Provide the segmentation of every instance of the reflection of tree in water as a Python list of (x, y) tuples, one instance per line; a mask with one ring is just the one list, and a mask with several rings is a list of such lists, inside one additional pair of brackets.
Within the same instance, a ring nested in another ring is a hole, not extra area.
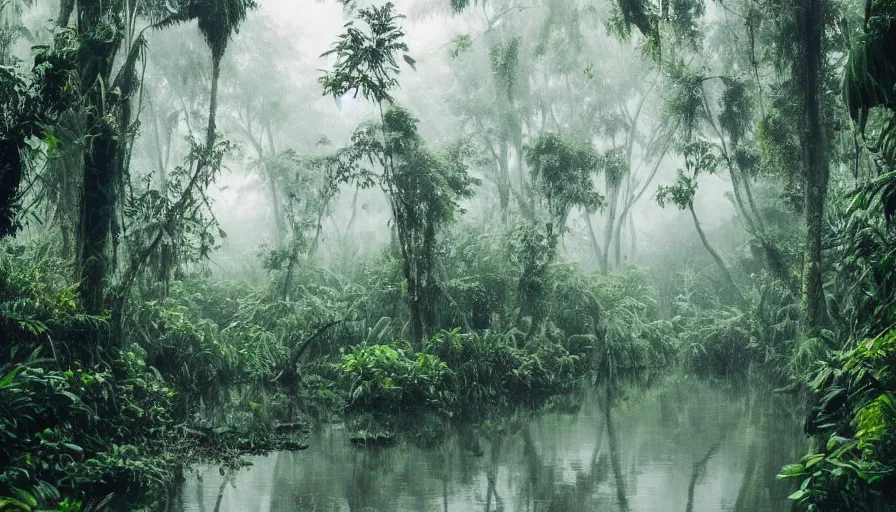
[(615, 425), (612, 415), (612, 406), (615, 396), (613, 392), (615, 385), (614, 379), (610, 378), (606, 384), (606, 393), (604, 406), (606, 427), (608, 435), (608, 441), (610, 448), (610, 456), (613, 473), (616, 484), (616, 492), (619, 507), (621, 511), (626, 512), (629, 510), (625, 480), (621, 467), (620, 460), (618, 437), (616, 432)]
[[(604, 386), (597, 408), (596, 442), (589, 464), (577, 471), (573, 483), (557, 481), (555, 467), (543, 463), (530, 429), (523, 431), (524, 456), (527, 466), (527, 483), (519, 489), (520, 503), (526, 502), (525, 511), (605, 510), (612, 504), (615, 510), (629, 511), (633, 506), (629, 497), (638, 494), (637, 485), (640, 468), (660, 457), (664, 450), (676, 456), (677, 466), (672, 471), (681, 475), (681, 485), (663, 489), (648, 489), (648, 493), (669, 495), (667, 506), (674, 510), (676, 502), (686, 511), (701, 510), (701, 502), (695, 498), (701, 485), (714, 472), (744, 473), (739, 496), (710, 496), (733, 503), (737, 499), (736, 511), (786, 510), (788, 490), (775, 481), (775, 474), (799, 442), (794, 429), (799, 417), (780, 419), (768, 407), (768, 403), (754, 400), (749, 414), (735, 392), (705, 387), (697, 393), (694, 382), (688, 380), (657, 388), (642, 388), (621, 383), (617, 386)], [(732, 466), (731, 457), (717, 461), (723, 450), (736, 450), (733, 455), (746, 452), (747, 464)], [(637, 410), (641, 428), (632, 428), (631, 409)], [(610, 485), (613, 497), (612, 503), (601, 488), (603, 484)], [(686, 463), (687, 453), (692, 457), (693, 463)], [(768, 431), (772, 425), (777, 425), (777, 431)], [(616, 409), (622, 410), (617, 418)]]
[(524, 431), (524, 450), (528, 468), (528, 484), (525, 490), (526, 511), (533, 510), (555, 511), (586, 510), (590, 504), (598, 486), (606, 480), (608, 475), (607, 467), (608, 463), (606, 455), (602, 453), (601, 431), (598, 431), (598, 440), (593, 451), (587, 471), (583, 470), (576, 474), (575, 484), (567, 484), (556, 481), (554, 467), (543, 464), (532, 439), (530, 429)]
[[(777, 395), (766, 390), (750, 392), (747, 417), (752, 428), (756, 430), (756, 434), (750, 437), (743, 479), (736, 497), (733, 512), (751, 512), (757, 510), (774, 510), (782, 508), (776, 504), (785, 502), (788, 496), (793, 490), (789, 481), (778, 480), (776, 476), (780, 468), (798, 458), (805, 452), (806, 442), (801, 435), (796, 435), (805, 413), (802, 407), (794, 397), (787, 395)], [(768, 407), (771, 400), (772, 408)]]
[[(523, 411), (503, 413), (479, 425), (459, 425), (441, 442), (423, 447), (401, 442), (393, 448), (359, 448), (351, 446), (340, 430), (316, 435), (308, 452), (279, 454), (271, 468), (270, 512), (315, 511), (442, 511), (465, 510), (546, 512), (584, 510), (618, 511), (641, 510), (770, 512), (787, 509), (788, 487), (773, 478), (781, 465), (801, 453), (800, 409), (781, 401), (788, 398), (701, 382), (693, 379), (672, 377), (653, 387), (619, 381), (611, 387), (592, 388), (578, 405), (536, 415)], [(211, 511), (220, 479), (206, 482), (206, 510)]]
[(503, 503), (497, 491), (496, 481), (498, 460), (501, 452), (502, 439), (496, 436), (492, 441), (490, 460), (486, 471), (487, 487), (485, 511), (490, 512), (491, 510), (492, 496), (494, 496), (495, 502), (495, 512), (503, 512), (504, 508)]
[[(557, 480), (557, 470), (553, 465), (544, 463), (534, 440), (529, 426), (523, 430), (523, 454), (526, 461), (527, 471), (526, 485), (520, 490), (521, 500), (525, 502), (525, 511), (537, 511), (554, 512), (592, 509), (596, 506), (595, 499), (599, 486), (607, 482), (612, 470), (619, 508), (622, 512), (628, 510), (625, 480), (621, 467), (620, 456), (615, 423), (612, 416), (612, 403), (611, 388), (607, 385), (605, 399), (601, 409), (603, 422), (595, 425), (595, 441), (591, 456), (587, 465), (576, 471), (574, 483), (567, 483)], [(606, 436), (609, 454), (604, 452), (604, 432)]]

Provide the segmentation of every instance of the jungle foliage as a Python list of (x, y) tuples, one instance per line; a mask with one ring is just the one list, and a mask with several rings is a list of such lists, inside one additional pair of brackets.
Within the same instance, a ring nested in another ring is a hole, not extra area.
[[(373, 422), (390, 431), (424, 416), (444, 424), (481, 421), (497, 410), (541, 407), (591, 381), (607, 383), (656, 370), (763, 382), (811, 396), (811, 453), (779, 475), (795, 479), (794, 506), (802, 510), (892, 510), (896, 427), (896, 235), (896, 116), (894, 112), (896, 4), (893, 0), (772, 0), (446, 1), (422, 9), (432, 16), (465, 16), (467, 29), (417, 61), (402, 4), (342, 2), (345, 18), (317, 73), (297, 56), (306, 50), (251, 1), (0, 0), (0, 466), (0, 511), (172, 510), (189, 459), (239, 466), (243, 454), (300, 448), (313, 422), (342, 421), (361, 438)], [(52, 3), (53, 24), (37, 28), (24, 13)], [(246, 249), (224, 230), (228, 220), (240, 237), (269, 240)], [(356, 101), (364, 115), (333, 116), (333, 100), (341, 110)]]

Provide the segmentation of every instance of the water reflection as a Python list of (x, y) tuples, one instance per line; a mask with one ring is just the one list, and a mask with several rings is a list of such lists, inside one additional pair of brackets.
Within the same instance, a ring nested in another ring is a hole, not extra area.
[(209, 512), (260, 511), (264, 512), (323, 511), (634, 511), (787, 511), (789, 487), (774, 478), (780, 466), (798, 458), (806, 446), (800, 431), (801, 410), (781, 396), (684, 378), (671, 378), (651, 387), (629, 386), (611, 392), (604, 386), (586, 391), (575, 411), (546, 413), (530, 418), (516, 415), (488, 425), (459, 429), (438, 446), (424, 448), (403, 444), (389, 448), (353, 448), (342, 429), (330, 427), (314, 433), (305, 452), (274, 454), (253, 459), (254, 467), (224, 478), (212, 467), (186, 483), (183, 510)]

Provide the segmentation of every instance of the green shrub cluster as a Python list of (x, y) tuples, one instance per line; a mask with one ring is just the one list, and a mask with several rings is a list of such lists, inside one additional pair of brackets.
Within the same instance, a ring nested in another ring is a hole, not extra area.
[(343, 356), (341, 385), (347, 396), (347, 409), (352, 412), (393, 412), (426, 409), (453, 415), (468, 415), (485, 406), (519, 404), (534, 404), (545, 398), (571, 388), (585, 375), (593, 348), (591, 340), (573, 339), (574, 354), (556, 340), (538, 339), (521, 346), (516, 346), (523, 338), (522, 333), (512, 331), (507, 333), (464, 333), (455, 330), (441, 332), (426, 342), (421, 352), (414, 352), (406, 342), (398, 342), (387, 345), (359, 346)]
[[(122, 339), (109, 343), (115, 332), (110, 317), (85, 315), (75, 288), (70, 283), (71, 268), (53, 255), (51, 247), (36, 244), (28, 247), (3, 244), (0, 257), (0, 377), (0, 510), (57, 509), (71, 512), (107, 506), (115, 510), (135, 510), (144, 505), (156, 510), (176, 487), (185, 463), (198, 457), (230, 463), (239, 453), (268, 448), (298, 446), (294, 440), (302, 424), (284, 425), (282, 419), (292, 403), (281, 390), (242, 389), (234, 396), (232, 386), (249, 382), (258, 372), (256, 338), (231, 336), (212, 319), (203, 318), (203, 311), (216, 311), (196, 293), (188, 293), (177, 283), (178, 295), (139, 304), (135, 318), (140, 328), (126, 324)], [(226, 412), (215, 415), (196, 406), (200, 402), (210, 406), (220, 401)], [(219, 319), (238, 310), (217, 309)], [(221, 292), (206, 298), (226, 300), (228, 294)], [(264, 374), (270, 378), (271, 370), (265, 367)]]
[(0, 346), (4, 361), (0, 370), (0, 510), (36, 510), (41, 507), (72, 511), (93, 505), (114, 493), (113, 505), (131, 499), (133, 504), (148, 496), (160, 496), (174, 483), (180, 463), (172, 454), (179, 443), (174, 437), (172, 410), (176, 393), (146, 361), (146, 353), (137, 345), (102, 352), (91, 342), (101, 335), (109, 335), (109, 318), (85, 315), (75, 289), (65, 278), (72, 270), (47, 247), (36, 245), (28, 247), (6, 245), (0, 253)]
[(342, 367), (342, 385), (348, 396), (347, 408), (351, 409), (390, 412), (421, 406), (444, 407), (449, 406), (455, 401), (447, 382), (451, 372), (446, 364), (433, 354), (415, 353), (407, 343), (395, 343), (388, 345), (376, 345), (358, 348), (344, 355)]

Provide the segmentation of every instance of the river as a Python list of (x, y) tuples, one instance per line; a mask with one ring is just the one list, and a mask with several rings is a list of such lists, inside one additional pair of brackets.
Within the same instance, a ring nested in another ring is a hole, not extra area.
[(519, 413), (472, 427), (456, 428), (440, 442), (425, 447), (405, 441), (390, 447), (363, 448), (352, 445), (343, 427), (323, 426), (313, 433), (306, 451), (277, 453), (250, 458), (253, 466), (223, 477), (216, 467), (199, 468), (186, 482), (182, 495), (184, 512), (407, 511), (565, 511), (650, 512), (787, 511), (791, 484), (774, 479), (781, 466), (799, 459), (808, 445), (801, 431), (803, 409), (795, 398), (747, 386), (672, 376), (647, 384), (619, 386), (610, 401), (605, 386), (590, 387), (579, 394), (575, 406), (533, 414)]

